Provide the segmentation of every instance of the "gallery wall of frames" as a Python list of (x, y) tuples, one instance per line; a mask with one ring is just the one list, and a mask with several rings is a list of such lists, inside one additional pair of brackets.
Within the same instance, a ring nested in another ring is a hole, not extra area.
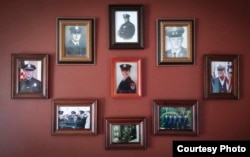
[[(125, 3), (104, 2), (104, 6), (96, 6), (94, 0), (85, 4), (83, 0), (79, 5), (66, 1), (60, 2), (59, 7), (52, 6), (47, 2), (40, 2), (40, 7), (36, 4), (25, 2), (18, 9), (24, 16), (18, 15), (17, 19), (10, 20), (9, 17), (1, 15), (9, 26), (2, 26), (6, 31), (2, 35), (1, 61), (0, 65), (2, 73), (1, 80), (3, 86), (0, 97), (1, 102), (0, 109), (0, 134), (3, 138), (0, 142), (0, 156), (74, 156), (143, 156), (148, 157), (153, 155), (162, 156), (172, 156), (172, 142), (176, 140), (239, 140), (250, 139), (248, 121), (250, 117), (247, 93), (249, 93), (249, 69), (247, 65), (249, 45), (250, 32), (245, 25), (250, 23), (245, 20), (247, 9), (241, 2), (250, 5), (248, 1), (240, 0), (240, 6), (235, 5), (237, 2), (218, 1), (218, 9), (211, 4), (197, 2), (196, 6), (184, 0), (179, 0), (186, 5), (181, 6), (169, 1), (157, 3), (140, 1), (136, 3), (129, 1)], [(227, 12), (233, 9), (240, 11), (230, 16)], [(17, 8), (19, 2), (15, 1), (7, 3)], [(229, 6), (224, 8), (224, 14), (219, 8), (226, 2)], [(34, 15), (24, 13), (25, 8), (28, 12), (35, 11)], [(177, 6), (165, 10), (164, 6)], [(214, 17), (214, 12), (218, 13), (218, 17)], [(206, 9), (213, 8), (213, 12)], [(17, 28), (14, 29), (13, 22)], [(6, 9), (2, 10), (7, 13)]]

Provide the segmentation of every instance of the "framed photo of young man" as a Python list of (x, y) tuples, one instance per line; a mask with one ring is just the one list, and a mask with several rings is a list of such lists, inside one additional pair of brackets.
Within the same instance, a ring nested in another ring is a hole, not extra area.
[(96, 135), (97, 133), (97, 100), (95, 99), (53, 99), (52, 102), (52, 135), (56, 135), (54, 136), (61, 135)]
[(177, 135), (192, 136), (196, 136), (199, 134), (198, 121), (198, 101), (196, 100), (162, 100), (158, 99), (160, 100), (153, 100), (153, 125), (154, 123), (153, 131), (154, 135)]
[(205, 99), (240, 99), (239, 90), (239, 56), (237, 55), (223, 55), (206, 54), (204, 57), (205, 76), (204, 83), (204, 95)]
[(22, 98), (29, 98), (34, 99), (32, 98), (48, 99), (48, 60), (49, 58), (48, 54), (11, 54), (11, 98), (15, 99)]
[(129, 149), (146, 149), (146, 118), (142, 117), (109, 117), (105, 119), (105, 128), (106, 126), (105, 133), (105, 148), (108, 150), (117, 150), (124, 149), (122, 150)]
[(109, 33), (110, 37), (109, 46), (110, 49), (140, 49), (144, 48), (144, 43), (143, 39), (144, 35), (143, 26), (143, 22), (144, 6), (142, 5), (109, 5)]
[(195, 28), (194, 30), (195, 23), (194, 19), (158, 19), (157, 22), (157, 45), (157, 65), (159, 66), (174, 65), (194, 65), (195, 63), (194, 58), (195, 60), (195, 56), (194, 37), (195, 37), (194, 32)]
[(137, 58), (114, 58), (112, 59), (111, 70), (111, 96), (115, 98), (137, 98), (142, 96), (141, 85), (141, 59)]
[(95, 64), (95, 19), (93, 18), (58, 18), (57, 21), (57, 44), (58, 42), (57, 49), (57, 63), (60, 64), (86, 64), (91, 65)]

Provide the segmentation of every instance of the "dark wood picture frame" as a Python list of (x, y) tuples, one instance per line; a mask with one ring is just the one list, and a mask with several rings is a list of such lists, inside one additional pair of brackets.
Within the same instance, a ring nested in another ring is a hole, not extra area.
[[(114, 98), (138, 98), (142, 97), (141, 80), (141, 75), (142, 77), (141, 70), (141, 64), (142, 60), (139, 58), (122, 58), (118, 57), (116, 58), (112, 58), (111, 71), (111, 96)], [(123, 72), (124, 68), (127, 72), (128, 70), (130, 75), (126, 76), (127, 79), (123, 79), (125, 78)]]
[(132, 5), (120, 5), (112, 4), (110, 5), (109, 6), (109, 34), (110, 38), (109, 43), (109, 48), (112, 49), (143, 49), (144, 47), (144, 33), (143, 26), (144, 6), (140, 4)]
[(239, 56), (237, 55), (227, 55), (211, 54), (207, 54), (205, 55), (204, 56), (204, 65), (205, 69), (204, 73), (204, 98), (207, 99), (236, 99), (236, 100), (240, 99), (239, 84)]
[(183, 65), (195, 65), (195, 19), (188, 18), (186, 19), (158, 19), (157, 22), (157, 66)]
[(97, 135), (97, 100), (95, 99), (53, 99), (51, 105), (52, 103), (52, 130), (51, 134), (55, 136), (66, 135)]
[(66, 18), (60, 17), (62, 18), (57, 18), (57, 64), (75, 64), (94, 65), (95, 63), (95, 19), (93, 18)]
[(49, 98), (48, 91), (48, 65), (49, 55), (47, 54), (17, 54), (13, 53), (12, 55), (11, 53), (11, 98), (14, 99), (47, 99)]
[(199, 132), (198, 123), (198, 101), (196, 100), (162, 100), (158, 99), (160, 100), (153, 100), (153, 131), (154, 135), (173, 135), (192, 136), (198, 136)]
[(130, 149), (146, 149), (146, 118), (142, 117), (109, 117), (105, 119), (105, 128), (106, 126), (105, 133), (105, 148), (108, 150)]

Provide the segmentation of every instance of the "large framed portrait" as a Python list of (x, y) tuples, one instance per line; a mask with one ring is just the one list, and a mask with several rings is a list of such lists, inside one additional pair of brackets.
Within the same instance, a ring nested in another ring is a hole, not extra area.
[(160, 100), (153, 100), (153, 131), (154, 135), (173, 135), (192, 136), (197, 136), (199, 132), (198, 123), (198, 101), (196, 100), (162, 100), (158, 99)]
[(142, 97), (141, 82), (141, 59), (137, 58), (114, 58), (112, 59), (111, 70), (111, 96), (115, 98), (135, 98)]
[(107, 150), (122, 149), (146, 149), (146, 118), (142, 117), (109, 117), (105, 119), (105, 127), (106, 125), (105, 134), (105, 147)]
[(24, 98), (27, 99), (32, 99), (36, 98), (43, 99), (48, 99), (49, 95), (48, 94), (48, 65), (49, 55), (47, 54), (11, 54), (11, 98), (14, 99)]
[(239, 90), (239, 56), (237, 55), (231, 55), (208, 54), (204, 55), (204, 65), (205, 69), (204, 80), (204, 95), (205, 99), (240, 99)]
[(91, 65), (95, 64), (95, 19), (93, 18), (58, 18), (57, 21), (57, 64), (86, 64)]
[(158, 19), (157, 22), (157, 66), (178, 65), (194, 65), (195, 63), (195, 49), (194, 45), (195, 37), (194, 32), (195, 28), (195, 20), (193, 19)]
[(109, 47), (111, 49), (140, 49), (144, 48), (144, 37), (143, 22), (144, 6), (142, 5), (116, 5), (112, 4), (114, 5), (109, 5), (109, 32), (110, 36)]
[(61, 135), (97, 135), (97, 100), (95, 99), (53, 99), (52, 102), (52, 135), (56, 135), (54, 136)]

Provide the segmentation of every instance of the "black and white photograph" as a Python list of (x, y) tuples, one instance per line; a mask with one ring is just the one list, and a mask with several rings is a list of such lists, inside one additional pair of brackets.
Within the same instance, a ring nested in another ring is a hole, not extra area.
[(12, 60), (11, 65), (12, 63), (12, 77), (11, 75), (12, 81), (12, 90), (11, 95), (13, 99), (24, 98), (30, 99), (37, 98), (46, 99), (49, 97), (48, 94), (48, 62), (49, 56), (46, 54), (12, 54), (11, 56)]
[(143, 28), (143, 9), (144, 9), (143, 5), (109, 5), (109, 21), (110, 27), (109, 25), (110, 41), (110, 49), (140, 49), (144, 48), (144, 43), (143, 39), (144, 35)]
[(97, 100), (95, 99), (75, 99), (59, 98), (57, 99), (53, 99), (52, 102), (52, 135), (96, 135), (97, 133)]
[(118, 98), (122, 98), (127, 97), (127, 98), (134, 97), (140, 97), (142, 96), (141, 91), (141, 59), (137, 58), (113, 58), (112, 61), (112, 68), (111, 66), (112, 72), (111, 86), (112, 90), (111, 91), (112, 97)]
[(81, 64), (94, 65), (95, 63), (95, 19), (93, 18), (62, 18), (57, 18), (57, 64)]
[(157, 50), (157, 65), (159, 66), (174, 65), (193, 65), (195, 64), (194, 60), (195, 55), (194, 42), (194, 25), (195, 27), (194, 19), (158, 19), (157, 22), (157, 37), (158, 41)]
[(130, 124), (126, 125), (112, 125), (112, 142), (117, 143), (130, 143), (139, 142), (139, 125), (135, 125)]

